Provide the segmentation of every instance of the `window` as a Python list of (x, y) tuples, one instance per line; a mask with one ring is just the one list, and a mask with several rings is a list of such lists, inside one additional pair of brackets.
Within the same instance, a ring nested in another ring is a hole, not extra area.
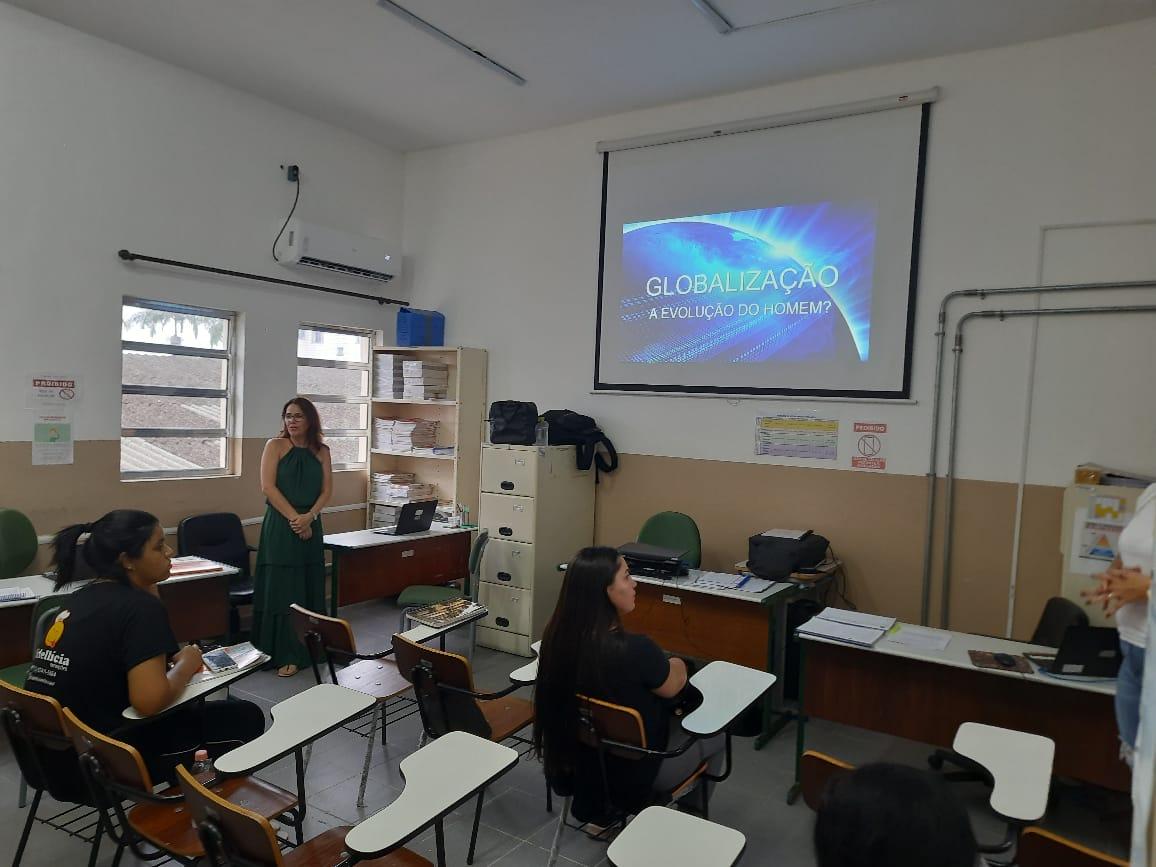
[(229, 475), (233, 472), (233, 457), (229, 442), (233, 425), (235, 313), (126, 297), (122, 307), (122, 384), (121, 479), (143, 479)]
[(368, 459), (368, 433), (370, 410), (370, 353), (373, 332), (349, 328), (304, 324), (298, 330), (297, 392), (315, 403), (319, 413), (325, 440), (331, 449), (332, 463), (335, 470), (365, 469)]

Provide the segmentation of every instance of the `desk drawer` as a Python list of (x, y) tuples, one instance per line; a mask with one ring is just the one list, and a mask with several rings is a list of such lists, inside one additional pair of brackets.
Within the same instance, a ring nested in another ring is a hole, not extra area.
[(534, 587), (534, 548), (532, 544), (499, 540), (491, 538), (484, 553), (480, 575), (481, 581), (503, 586), (527, 589)]
[(482, 493), (480, 497), (479, 514), (479, 522), (481, 527), (489, 531), (491, 539), (524, 542), (535, 542), (535, 516), (536, 502), (534, 498), (488, 493)]
[(481, 492), (525, 496), (534, 496), (536, 492), (539, 455), (535, 449), (514, 449), (495, 447), (483, 447), (481, 466)]
[(478, 622), (479, 626), (521, 635), (529, 635), (531, 622), (532, 596), (531, 591), (483, 583), (480, 587), (480, 602), (489, 609), (488, 615)]

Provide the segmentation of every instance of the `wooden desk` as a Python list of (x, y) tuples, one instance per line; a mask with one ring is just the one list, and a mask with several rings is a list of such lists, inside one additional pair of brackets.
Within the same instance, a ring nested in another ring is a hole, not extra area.
[(741, 832), (667, 807), (651, 806), (639, 813), (613, 841), (607, 851), (607, 860), (614, 867), (650, 867), (657, 864), (666, 867), (731, 867), (738, 862), (745, 848), (746, 838)]
[(469, 555), (473, 530), (469, 528), (434, 528), (427, 532), (400, 536), (388, 535), (365, 530), (325, 535), (324, 544), (332, 553), (330, 608), (334, 617), (338, 606), (396, 595), (410, 585), (437, 585), (467, 578)]
[[(803, 635), (801, 694), (803, 714), (797, 729), (796, 778), (805, 744), (805, 720), (816, 717), (947, 748), (963, 723), (974, 722), (1040, 735), (1055, 742), (1054, 773), (1119, 791), (1131, 789), (1128, 767), (1120, 760), (1114, 709), (1115, 682), (1067, 680), (1037, 673), (1028, 674), (973, 667), (966, 652), (971, 649), (1013, 653), (1046, 653), (1053, 649), (1017, 642), (962, 633), (948, 633), (952, 639), (943, 651), (909, 648), (884, 637), (871, 648), (853, 647)], [(788, 801), (798, 794), (793, 786)]]
[[(223, 566), (222, 571), (170, 578), (158, 585), (160, 599), (165, 605), (174, 634), (178, 641), (185, 642), (223, 636), (229, 632), (229, 579), (240, 571), (230, 566)], [(56, 593), (70, 593), (87, 583), (78, 582), (54, 592), (52, 579), (41, 574), (0, 580), (0, 589), (9, 590), (19, 587), (30, 587), (37, 595), (36, 599), (0, 603), (0, 668), (27, 662), (31, 659), (30, 647), (31, 619), (38, 598)]]

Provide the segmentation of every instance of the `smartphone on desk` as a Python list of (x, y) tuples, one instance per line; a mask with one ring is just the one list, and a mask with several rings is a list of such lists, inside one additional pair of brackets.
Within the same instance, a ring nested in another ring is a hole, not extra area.
[(204, 666), (209, 672), (216, 673), (231, 670), (237, 667), (236, 661), (224, 650), (218, 649), (204, 653), (202, 660)]

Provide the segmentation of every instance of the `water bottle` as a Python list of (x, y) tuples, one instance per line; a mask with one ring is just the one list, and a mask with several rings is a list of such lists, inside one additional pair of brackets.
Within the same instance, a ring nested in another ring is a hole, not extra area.
[(211, 775), (213, 771), (213, 765), (207, 750), (203, 748), (196, 750), (193, 762), (189, 769), (191, 774), (199, 779), (204, 779), (201, 775)]
[(544, 446), (549, 444), (549, 427), (548, 423), (543, 417), (539, 416), (535, 429), (535, 446)]

